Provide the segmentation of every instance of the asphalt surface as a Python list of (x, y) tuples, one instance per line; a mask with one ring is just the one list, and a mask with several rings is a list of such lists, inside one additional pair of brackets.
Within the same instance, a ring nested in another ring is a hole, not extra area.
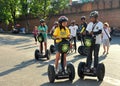
[[(80, 80), (77, 74), (77, 68), (79, 63), (86, 60), (86, 57), (84, 56), (79, 55), (78, 53), (72, 53), (67, 56), (67, 61), (73, 63), (75, 68), (76, 74), (74, 81), (71, 83), (68, 79), (56, 80), (55, 79), (55, 83), (51, 84), (48, 79), (47, 72), (48, 64), (54, 63), (55, 55), (56, 54), (52, 54), (50, 60), (42, 59), (38, 61), (35, 61), (34, 57), (34, 53), (35, 49), (38, 49), (38, 45), (36, 45), (35, 46), (33, 37), (30, 35), (18, 35), (4, 34), (0, 34), (0, 86), (120, 86), (120, 44), (120, 37), (113, 37), (113, 39), (111, 43), (110, 50), (108, 55), (104, 56), (102, 54), (103, 50), (101, 45), (101, 47), (99, 55), (99, 61), (104, 63), (106, 71), (105, 72), (105, 77), (103, 81), (101, 82), (98, 81), (96, 77), (90, 77), (86, 76), (84, 80)], [(53, 42), (53, 40), (49, 39), (48, 40), (48, 49)], [(77, 42), (77, 46), (79, 46), (81, 42)]]

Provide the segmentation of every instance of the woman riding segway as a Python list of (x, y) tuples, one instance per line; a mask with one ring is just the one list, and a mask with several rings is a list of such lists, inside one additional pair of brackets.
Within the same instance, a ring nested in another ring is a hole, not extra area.
[[(46, 24), (45, 25), (45, 21), (46, 20), (42, 19), (40, 21), (40, 27), (39, 25), (38, 30), (42, 35), (44, 40), (43, 40), (45, 48), (45, 53), (47, 49), (47, 32), (48, 28)], [(43, 43), (40, 43), (40, 48), (42, 54), (43, 52)]]
[[(57, 53), (56, 51), (56, 57), (55, 64), (56, 72), (58, 72), (58, 63), (60, 56), (60, 52), (58, 52), (58, 43), (62, 41), (61, 38), (66, 38), (70, 36), (70, 33), (68, 28), (66, 27), (67, 25), (68, 18), (64, 16), (62, 16), (58, 19), (59, 25), (60, 26), (56, 28), (53, 34), (55, 38), (59, 38), (56, 40), (56, 49)], [(68, 54), (64, 54), (64, 69), (66, 66), (66, 55)]]
[[(67, 52), (69, 51), (70, 47), (70, 42), (66, 39), (69, 39), (70, 35), (69, 29), (67, 28), (67, 24), (68, 18), (64, 16), (62, 16), (57, 20), (59, 21), (59, 25), (55, 30), (53, 34), (53, 35), (56, 40), (56, 45), (55, 43), (56, 47), (56, 54), (55, 65), (55, 69), (54, 66), (50, 64), (48, 67), (48, 74), (49, 80), (52, 84), (53, 83), (55, 79), (62, 79), (69, 78), (70, 81), (74, 81), (73, 80), (75, 76), (75, 71), (74, 67), (72, 63), (66, 64), (66, 60)], [(58, 68), (58, 65), (60, 57), (61, 57), (61, 68)]]
[[(35, 52), (35, 59), (38, 60), (40, 58), (45, 58), (50, 59), (50, 53), (48, 49), (47, 48), (47, 32), (48, 28), (46, 24), (45, 25), (45, 21), (46, 20), (42, 19), (40, 21), (40, 26), (38, 28), (38, 34), (37, 38), (39, 43), (40, 43), (40, 50), (36, 49)], [(45, 50), (44, 48), (45, 51), (45, 54), (43, 54), (43, 43), (44, 43)]]

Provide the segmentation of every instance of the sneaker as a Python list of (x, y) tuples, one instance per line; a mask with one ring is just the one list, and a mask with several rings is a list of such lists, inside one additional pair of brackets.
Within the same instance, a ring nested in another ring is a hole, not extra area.
[(65, 74), (68, 74), (68, 72), (69, 71), (65, 70)]
[(57, 70), (55, 70), (55, 72), (57, 75), (59, 71)]

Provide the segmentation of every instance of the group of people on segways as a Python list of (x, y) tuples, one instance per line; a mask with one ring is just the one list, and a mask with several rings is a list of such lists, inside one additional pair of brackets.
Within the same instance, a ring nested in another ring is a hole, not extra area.
[[(46, 24), (45, 25), (45, 21), (46, 20), (42, 19), (40, 21), (40, 26), (38, 28), (38, 33), (36, 37), (36, 41), (37, 39), (38, 41), (40, 44), (40, 45), (39, 49), (36, 49), (35, 52), (35, 59), (38, 60), (40, 58), (45, 58), (50, 59), (50, 52), (47, 48), (47, 32), (48, 28)], [(44, 46), (45, 50), (44, 48), (45, 51), (45, 55), (43, 52), (43, 44), (44, 42)]]
[[(105, 67), (103, 63), (99, 63), (99, 57), (98, 59), (99, 52), (101, 41), (101, 35), (103, 27), (103, 23), (98, 20), (99, 15), (98, 12), (99, 11), (94, 11), (90, 13), (90, 21), (91, 21), (88, 25), (88, 27), (83, 21), (83, 26), (85, 30), (85, 32), (84, 30), (80, 33), (84, 32), (82, 38), (84, 43), (84, 46), (87, 47), (87, 57), (86, 62), (80, 62), (78, 66), (78, 76), (82, 79), (84, 79), (84, 76), (90, 76), (97, 77), (99, 81), (102, 81), (104, 77), (105, 73)], [(55, 65), (51, 64), (49, 64), (48, 69), (48, 76), (50, 83), (54, 83), (55, 79), (60, 79), (69, 78), (70, 82), (71, 80), (72, 82), (75, 77), (75, 69), (72, 63), (67, 64), (66, 59), (67, 53), (70, 47), (70, 41), (66, 40), (70, 38), (70, 32), (68, 28), (67, 29), (67, 24), (68, 18), (64, 16), (61, 16), (58, 20), (59, 24), (54, 31), (53, 35), (56, 43), (55, 42), (56, 54)], [(92, 67), (92, 55), (94, 51), (94, 64)], [(58, 66), (59, 60), (61, 57), (61, 65), (60, 67)], [(84, 19), (85, 21), (85, 18), (84, 16), (81, 20)]]

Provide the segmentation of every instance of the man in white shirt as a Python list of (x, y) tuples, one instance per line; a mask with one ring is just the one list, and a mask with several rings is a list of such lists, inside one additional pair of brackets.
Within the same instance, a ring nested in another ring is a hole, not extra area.
[(91, 67), (92, 61), (92, 54), (94, 50), (94, 69), (96, 70), (99, 60), (98, 57), (100, 47), (101, 41), (101, 36), (102, 32), (103, 24), (102, 22), (98, 21), (98, 11), (94, 11), (90, 13), (90, 21), (91, 21), (88, 25), (86, 29), (86, 35), (91, 37), (93, 39), (92, 44), (93, 45), (89, 47), (89, 49), (87, 59), (87, 64), (86, 65), (88, 69)]
[(69, 27), (71, 35), (70, 33), (71, 38), (75, 41), (74, 42), (75, 52), (76, 52), (77, 45), (76, 44), (76, 36), (78, 27), (79, 26), (75, 25), (75, 20), (73, 20), (72, 19), (71, 24)]

